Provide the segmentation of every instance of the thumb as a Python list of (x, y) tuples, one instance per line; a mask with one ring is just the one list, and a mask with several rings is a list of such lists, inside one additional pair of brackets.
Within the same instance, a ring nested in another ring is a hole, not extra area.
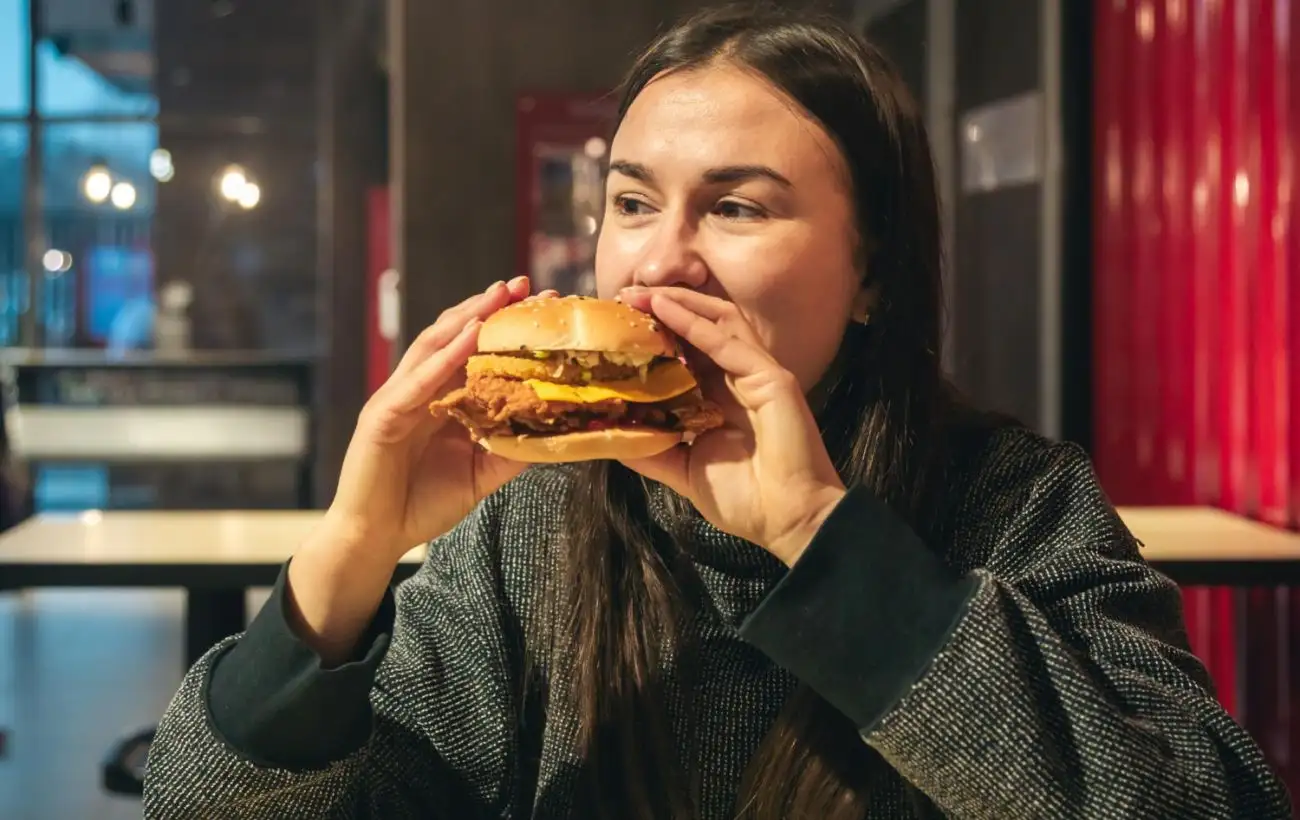
[(624, 466), (651, 480), (662, 484), (687, 499), (691, 499), (689, 475), (689, 460), (690, 448), (684, 444), (679, 444), (659, 454), (645, 458), (619, 460)]

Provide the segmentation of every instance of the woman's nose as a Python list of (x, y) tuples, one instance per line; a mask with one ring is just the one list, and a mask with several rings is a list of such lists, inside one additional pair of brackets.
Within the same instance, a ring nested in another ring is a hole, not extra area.
[(688, 236), (681, 231), (672, 233), (666, 231), (648, 246), (633, 271), (633, 284), (652, 286), (678, 286), (698, 288), (706, 282), (709, 274), (708, 267)]

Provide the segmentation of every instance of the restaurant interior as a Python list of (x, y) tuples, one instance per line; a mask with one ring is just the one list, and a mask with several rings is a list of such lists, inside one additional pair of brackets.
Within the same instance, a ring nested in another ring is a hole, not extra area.
[[(151, 732), (189, 665), (218, 640), (238, 632), (330, 500), (358, 413), (413, 338), (443, 311), (496, 280), (528, 273), (535, 287), (590, 294), (616, 88), (632, 54), (666, 24), (708, 0), (555, 0), (546, 4), (491, 0), (0, 0), (0, 768), (0, 819), (137, 818)], [(1300, 4), (1276, 0), (825, 0), (819, 6), (842, 17), (892, 56), (926, 117), (944, 210), (946, 371), (972, 400), (1088, 450), (1104, 488), (1154, 565), (1181, 584), (1189, 641), (1213, 677), (1221, 703), (1257, 740), (1294, 795), (1300, 787), (1300, 600), (1300, 565)], [(402, 564), (401, 577), (419, 568), (418, 549)]]

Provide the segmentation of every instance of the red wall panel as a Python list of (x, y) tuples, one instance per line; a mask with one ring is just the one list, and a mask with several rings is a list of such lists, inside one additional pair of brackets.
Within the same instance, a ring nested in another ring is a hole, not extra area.
[[(1295, 39), (1300, 33), (1300, 0), (1132, 0), (1095, 4), (1094, 188), (1094, 419), (1097, 468), (1110, 495), (1120, 504), (1213, 504), (1279, 524), (1300, 523), (1300, 374), (1300, 259), (1296, 138), (1300, 138), (1300, 99)], [(1184, 595), (1191, 644), (1210, 670), (1225, 706), (1249, 727), (1296, 790), (1300, 769), (1294, 759), (1300, 732), (1292, 700), (1293, 681), (1300, 681), (1300, 597), (1285, 589), (1238, 593), (1228, 589), (1190, 588)]]
[(391, 267), (391, 218), (389, 188), (384, 186), (370, 189), (367, 193), (367, 211), (366, 328), (366, 374), (367, 396), (372, 395), (389, 377), (395, 364), (394, 358), (395, 352), (392, 342), (382, 334), (380, 324), (380, 283), (384, 273)]

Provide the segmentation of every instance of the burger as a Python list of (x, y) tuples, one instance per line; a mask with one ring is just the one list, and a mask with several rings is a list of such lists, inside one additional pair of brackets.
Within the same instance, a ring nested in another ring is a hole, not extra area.
[(513, 460), (535, 463), (640, 458), (661, 453), (688, 438), (722, 424), (720, 407), (704, 399), (673, 335), (648, 314), (616, 301), (577, 296), (523, 301), (488, 316), (479, 331), (477, 352), (466, 364), (466, 385), (431, 404), (433, 414), (450, 416), (467, 428), (472, 438), (491, 452)]

